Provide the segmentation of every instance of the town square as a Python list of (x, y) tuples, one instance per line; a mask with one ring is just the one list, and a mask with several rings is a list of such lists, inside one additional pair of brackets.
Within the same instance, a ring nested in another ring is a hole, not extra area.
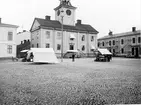
[(72, 62), (71, 59), (63, 59), (63, 63), (55, 64), (56, 65), (50, 64), (34, 64), (30, 62), (21, 62), (3, 61), (5, 62), (0, 61), (0, 103), (7, 105), (14, 105), (12, 104), (21, 105), (78, 105), (95, 105), (100, 104), (98, 105), (109, 104), (137, 104), (141, 103), (141, 82), (140, 84), (141, 78), (141, 65), (140, 59), (113, 58), (111, 62), (94, 62), (94, 59), (90, 58), (81, 58), (74, 61), (76, 62)]

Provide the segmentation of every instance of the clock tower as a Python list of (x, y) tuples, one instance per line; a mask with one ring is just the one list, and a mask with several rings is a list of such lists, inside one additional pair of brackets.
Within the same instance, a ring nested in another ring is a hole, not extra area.
[(55, 20), (58, 20), (61, 24), (62, 22), (62, 17), (63, 19), (63, 24), (66, 25), (70, 25), (74, 26), (75, 24), (75, 13), (76, 7), (72, 6), (70, 2), (70, 0), (60, 0), (60, 5), (54, 9), (55, 11)]

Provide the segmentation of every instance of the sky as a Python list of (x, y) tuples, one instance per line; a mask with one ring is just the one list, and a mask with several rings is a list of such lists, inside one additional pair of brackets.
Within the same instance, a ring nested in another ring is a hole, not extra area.
[[(102, 37), (108, 34), (109, 30), (113, 31), (113, 33), (120, 33), (124, 32), (131, 31), (132, 27), (136, 27), (138, 29), (136, 30), (141, 29), (141, 0), (70, 0), (71, 4), (76, 7), (77, 7), (76, 12), (76, 20), (81, 19), (82, 20), (82, 24), (89, 24), (92, 26), (99, 32), (98, 37)], [(0, 18), (2, 18), (2, 23), (4, 23), (18, 25), (19, 27), (17, 31), (27, 30), (28, 32), (30, 29), (32, 24), (35, 17), (39, 18), (43, 18), (47, 15), (51, 16), (51, 20), (55, 20), (55, 13), (54, 8), (58, 6), (60, 2), (59, 0), (0, 0)]]

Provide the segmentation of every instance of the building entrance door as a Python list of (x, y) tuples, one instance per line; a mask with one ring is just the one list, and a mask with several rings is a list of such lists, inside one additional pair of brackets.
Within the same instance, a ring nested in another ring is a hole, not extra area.
[(135, 57), (138, 58), (139, 56), (139, 51), (137, 46), (135, 49)]
[(74, 46), (75, 45), (71, 44), (70, 43), (69, 50), (74, 50)]

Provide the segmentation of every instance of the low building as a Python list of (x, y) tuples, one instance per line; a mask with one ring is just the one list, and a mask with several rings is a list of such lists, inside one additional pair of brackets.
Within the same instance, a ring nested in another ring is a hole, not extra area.
[(22, 50), (26, 50), (30, 49), (30, 46), (31, 34), (29, 31), (23, 30), (22, 32), (18, 32), (16, 37), (17, 51), (17, 57), (23, 57), (23, 53), (21, 53)]
[(0, 58), (3, 58), (16, 57), (16, 38), (17, 30), (18, 26), (9, 24), (6, 24), (1, 22), (1, 17), (0, 20)]
[(18, 32), (16, 36), (16, 44), (18, 45), (24, 42), (24, 40), (29, 40), (30, 42), (31, 37), (31, 33), (29, 31), (23, 30), (22, 32)]
[(141, 30), (136, 30), (136, 27), (132, 27), (132, 31), (123, 33), (115, 34), (114, 34), (111, 32), (109, 32), (109, 35), (103, 37), (98, 39), (98, 47), (103, 48), (107, 48), (111, 53), (112, 51), (113, 55), (119, 56), (134, 57), (141, 57)]
[[(61, 0), (60, 3), (60, 5), (54, 9), (55, 11), (55, 20), (51, 20), (50, 16), (45, 16), (45, 19), (37, 18), (35, 18), (31, 28), (30, 30), (31, 34), (31, 47), (35, 47), (46, 48), (52, 47), (57, 55), (60, 56), (63, 52), (63, 54), (66, 53), (67, 50), (79, 50), (87, 56), (92, 55), (91, 47), (97, 47), (97, 37), (98, 31), (94, 29), (91, 25), (87, 24), (83, 24), (81, 20), (77, 20), (77, 23), (75, 23), (75, 13), (76, 7), (72, 6), (70, 2), (71, 1)], [(61, 47), (62, 46), (64, 47)]]

